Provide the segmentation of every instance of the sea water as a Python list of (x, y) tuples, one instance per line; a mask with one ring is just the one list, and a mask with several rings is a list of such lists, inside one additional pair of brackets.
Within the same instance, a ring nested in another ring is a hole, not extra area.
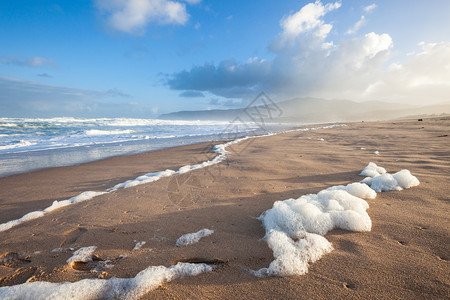
[(213, 141), (231, 139), (250, 134), (259, 134), (268, 129), (251, 122), (240, 124), (224, 121), (188, 121), (145, 119), (115, 118), (88, 119), (72, 118), (31, 119), (23, 118), (0, 118), (0, 177), (50, 167), (73, 165), (119, 155), (126, 155), (207, 141)]

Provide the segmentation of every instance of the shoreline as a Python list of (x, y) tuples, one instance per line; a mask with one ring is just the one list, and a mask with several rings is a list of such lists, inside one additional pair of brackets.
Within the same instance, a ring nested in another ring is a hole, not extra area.
[[(217, 141), (237, 137), (237, 127), (243, 124), (235, 124), (231, 122), (203, 121), (175, 121), (127, 119), (116, 119), (103, 120), (99, 119), (73, 121), (58, 123), (56, 119), (45, 119), (40, 122), (25, 119), (11, 121), (11, 123), (0, 124), (5, 134), (0, 134), (5, 138), (0, 147), (0, 176), (4, 177), (8, 175), (23, 173), (49, 167), (66, 166), (122, 155), (136, 154), (171, 147), (192, 144), (202, 142)], [(256, 134), (272, 130), (279, 131), (295, 125), (269, 123), (262, 127), (250, 124), (244, 128), (239, 128), (243, 135)], [(34, 132), (42, 128), (42, 132)]]
[[(90, 145), (76, 146), (19, 152), (5, 153), (0, 154), (2, 156), (9, 160), (13, 159), (13, 165), (18, 163), (14, 161), (21, 160), (25, 164), (31, 164), (26, 169), (10, 171), (3, 171), (11, 166), (5, 165), (0, 170), (0, 178), (28, 173), (55, 167), (69, 167), (78, 165), (121, 156), (129, 156), (141, 154), (149, 152), (158, 151), (170, 148), (180, 147), (202, 143), (212, 143), (221, 141), (218, 136), (210, 135), (200, 135), (198, 136), (178, 137), (163, 139), (153, 139), (160, 143), (156, 144), (149, 144), (149, 140), (153, 141), (152, 139), (135, 141), (120, 142), (102, 143)], [(47, 163), (37, 163), (36, 160), (52, 161)], [(126, 143), (126, 149), (121, 148)], [(99, 148), (102, 154), (97, 153)], [(68, 158), (72, 161), (67, 162)]]
[[(120, 190), (71, 207), (62, 208), (42, 218), (30, 221), (0, 234), (2, 239), (1, 252), (30, 253), (30, 262), (18, 261), (15, 267), (0, 266), (1, 285), (19, 284), (24, 277), (53, 282), (74, 281), (84, 278), (95, 278), (100, 274), (72, 270), (64, 262), (73, 253), (68, 250), (58, 254), (50, 254), (50, 250), (60, 247), (98, 246), (97, 255), (103, 259), (112, 258), (114, 266), (106, 271), (105, 277), (133, 277), (147, 265), (169, 265), (173, 261), (198, 257), (225, 261), (214, 272), (181, 279), (160, 286), (146, 295), (151, 298), (177, 297), (196, 298), (244, 296), (289, 296), (292, 291), (303, 291), (305, 298), (333, 294), (340, 297), (380, 295), (412, 298), (417, 295), (443, 297), (449, 293), (445, 267), (448, 263), (448, 230), (436, 218), (447, 218), (448, 203), (443, 201), (448, 193), (448, 175), (445, 171), (448, 163), (445, 144), (449, 118), (422, 121), (406, 121), (351, 123), (346, 127), (280, 134), (262, 139), (253, 139), (232, 146), (228, 159), (219, 164), (140, 186)], [(393, 192), (383, 193), (371, 202), (368, 212), (374, 223), (372, 232), (358, 234), (336, 229), (326, 235), (336, 249), (310, 266), (310, 272), (302, 276), (257, 279), (245, 270), (267, 267), (273, 256), (266, 244), (257, 241), (265, 235), (261, 223), (253, 219), (272, 206), (273, 202), (316, 192), (330, 186), (363, 180), (357, 174), (372, 160), (392, 172), (407, 168), (423, 182), (419, 187), (399, 193)], [(25, 206), (29, 208), (68, 198), (63, 196), (82, 190), (104, 189), (105, 182), (112, 185), (154, 170), (174, 169), (216, 154), (205, 154), (209, 142), (128, 156), (122, 156), (75, 166), (50, 169), (0, 178), (1, 186), (9, 186), (8, 191), (1, 189), (0, 218), (2, 224), (7, 216), (20, 215)], [(183, 234), (214, 226), (214, 234), (189, 247), (181, 248), (174, 247), (174, 241)], [(141, 249), (134, 251), (135, 241), (147, 241)], [(415, 262), (415, 268), (408, 267), (406, 259)], [(304, 290), (309, 287), (320, 285), (321, 289)], [(124, 253), (128, 257), (123, 259), (117, 258)], [(415, 143), (421, 136), (423, 143)]]
[[(76, 204), (80, 202), (88, 201), (98, 196), (118, 190), (156, 181), (161, 178), (179, 175), (198, 169), (204, 168), (221, 163), (231, 153), (225, 149), (245, 140), (270, 136), (292, 132), (327, 129), (347, 125), (343, 124), (324, 124), (321, 126), (300, 128), (259, 135), (248, 135), (225, 141), (211, 141), (191, 144), (186, 146), (196, 146), (204, 147), (201, 152), (196, 154), (204, 157), (196, 158), (194, 164), (185, 164), (179, 167), (173, 168), (162, 169), (158, 171), (145, 172), (140, 174), (135, 178), (131, 178), (122, 182), (115, 183), (102, 191), (94, 190), (87, 190), (66, 199), (54, 200), (52, 205), (48, 206), (36, 211), (31, 211), (19, 218), (10, 220), (0, 224), (0, 232), (8, 230), (11, 228), (33, 219), (39, 218), (52, 211), (68, 205)], [(133, 161), (133, 155), (140, 155), (138, 154), (131, 154), (129, 155), (120, 155), (97, 160), (95, 161), (78, 164), (70, 166), (60, 166), (63, 167), (74, 167), (96, 162), (100, 163), (104, 160), (112, 158), (123, 158), (128, 157)], [(163, 151), (171, 148), (184, 147), (183, 145), (156, 150), (155, 151)], [(139, 154), (147, 154), (153, 151), (147, 151)], [(108, 164), (108, 161), (103, 161), (104, 164)], [(45, 168), (40, 170), (53, 169), (51, 168)], [(12, 174), (16, 176), (22, 174)], [(102, 187), (108, 184), (104, 183)], [(0, 213), (0, 221), (2, 220)], [(27, 181), (25, 176), (24, 181)]]

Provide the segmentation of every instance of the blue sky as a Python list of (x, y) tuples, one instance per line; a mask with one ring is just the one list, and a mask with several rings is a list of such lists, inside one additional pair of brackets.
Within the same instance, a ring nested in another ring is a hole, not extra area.
[(378, 100), (410, 104), (428, 104), (450, 101), (450, 0), (418, 1), (348, 1), (250, 0), (246, 1), (180, 0), (84, 0), (75, 1), (15, 0), (0, 2), (0, 116), (19, 117), (48, 117), (63, 116), (86, 117), (138, 117), (153, 118), (162, 113), (181, 110), (241, 108), (262, 90), (275, 100), (284, 100), (299, 97), (316, 97), (328, 99), (349, 99), (357, 101)]

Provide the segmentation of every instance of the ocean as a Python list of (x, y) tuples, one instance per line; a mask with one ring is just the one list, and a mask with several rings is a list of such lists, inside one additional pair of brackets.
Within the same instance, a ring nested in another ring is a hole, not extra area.
[(260, 134), (283, 127), (273, 124), (263, 128), (258, 124), (249, 122), (205, 121), (187, 121), (148, 119), (113, 118), (84, 119), (83, 118), (60, 118), (36, 119), (26, 118), (0, 118), (0, 177), (27, 172), (44, 168), (73, 165), (120, 155), (127, 155), (140, 153), (172, 147), (203, 142), (233, 139), (252, 134)]

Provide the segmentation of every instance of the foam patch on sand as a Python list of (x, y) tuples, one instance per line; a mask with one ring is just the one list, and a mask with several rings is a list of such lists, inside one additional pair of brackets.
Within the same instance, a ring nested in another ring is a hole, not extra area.
[(69, 258), (66, 262), (70, 264), (74, 262), (87, 262), (92, 261), (94, 251), (98, 248), (95, 246), (90, 246), (88, 247), (83, 247), (74, 252), (72, 257)]
[[(266, 231), (265, 240), (273, 252), (274, 259), (268, 267), (255, 271), (250, 272), (258, 277), (269, 276), (279, 276), (302, 275), (307, 273), (309, 264), (314, 262), (333, 250), (332, 244), (323, 236), (329, 231), (336, 228), (352, 231), (366, 232), (371, 230), (372, 222), (366, 211), (369, 207), (368, 203), (363, 199), (375, 199), (377, 191), (394, 190), (412, 187), (420, 183), (408, 170), (403, 170), (393, 175), (387, 174), (385, 169), (377, 166), (371, 162), (360, 174), (362, 175), (374, 175), (365, 179), (363, 183), (356, 182), (347, 185), (334, 186), (314, 194), (304, 195), (298, 198), (275, 202), (272, 208), (266, 211), (258, 218), (261, 222)], [(373, 181), (370, 187), (366, 183), (369, 179)]]
[[(392, 191), (397, 190), (397, 191), (409, 188), (416, 186), (420, 184), (419, 180), (411, 174), (409, 170), (404, 169), (396, 173), (390, 174), (385, 172), (376, 174), (376, 173), (369, 172), (361, 173), (361, 175), (368, 175), (362, 182), (370, 186), (375, 192)], [(367, 168), (372, 164), (371, 168), (372, 167), (379, 168), (374, 163), (371, 163), (365, 168)]]
[(146, 241), (140, 241), (142, 242), (137, 242), (134, 248), (133, 249), (133, 250), (137, 250), (141, 249), (141, 248), (145, 243), (146, 245)]
[(361, 171), (360, 175), (363, 176), (373, 177), (386, 173), (386, 170), (382, 167), (377, 166), (375, 163), (371, 162)]
[(214, 233), (214, 231), (206, 228), (194, 233), (189, 233), (184, 235), (177, 239), (176, 244), (177, 247), (180, 247), (189, 245), (197, 243), (202, 238), (210, 235)]
[(228, 147), (248, 139), (264, 137), (280, 134), (299, 131), (306, 131), (324, 129), (328, 129), (337, 127), (348, 126), (344, 124), (334, 124), (325, 126), (310, 128), (303, 128), (264, 134), (264, 135), (242, 137), (225, 143), (214, 146), (213, 151), (218, 155), (212, 159), (204, 162), (193, 165), (187, 165), (182, 167), (176, 171), (168, 169), (163, 171), (148, 173), (131, 180), (120, 183), (102, 192), (88, 191), (84, 192), (79, 195), (66, 200), (54, 201), (52, 205), (43, 210), (31, 212), (18, 219), (12, 220), (2, 224), (0, 224), (0, 232), (5, 231), (25, 222), (41, 217), (54, 210), (67, 206), (92, 199), (97, 196), (116, 191), (119, 189), (132, 187), (157, 181), (162, 178), (185, 173), (217, 164), (225, 160), (230, 152), (225, 149)]
[(140, 272), (133, 278), (122, 278), (98, 279), (86, 279), (75, 282), (52, 283), (39, 281), (26, 283), (18, 285), (0, 288), (0, 299), (78, 299), (82, 300), (97, 299), (138, 299), (161, 284), (175, 279), (187, 276), (195, 276), (201, 273), (211, 271), (213, 267), (206, 264), (200, 264), (178, 263), (177, 265), (169, 267), (159, 266), (151, 266)]
[(66, 200), (54, 201), (52, 205), (40, 211), (34, 211), (29, 213), (18, 219), (9, 221), (0, 225), (0, 232), (5, 231), (13, 227), (23, 223), (43, 216), (57, 209), (70, 205), (90, 200), (95, 197), (106, 193), (108, 192), (100, 192), (89, 191), (81, 193), (81, 194)]

